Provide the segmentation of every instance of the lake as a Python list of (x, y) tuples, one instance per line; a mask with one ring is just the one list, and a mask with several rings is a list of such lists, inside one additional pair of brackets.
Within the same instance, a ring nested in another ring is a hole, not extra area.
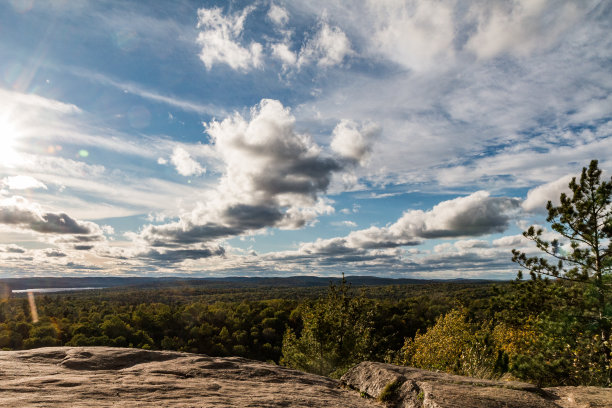
[(104, 287), (78, 287), (74, 288), (38, 288), (26, 289), (12, 290), (12, 293), (25, 293), (29, 292), (38, 293), (51, 293), (55, 292), (74, 291), (87, 290), (104, 289)]

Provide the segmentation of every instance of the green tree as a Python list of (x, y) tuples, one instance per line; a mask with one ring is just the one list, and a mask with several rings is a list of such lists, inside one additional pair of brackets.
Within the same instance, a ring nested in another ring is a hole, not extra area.
[[(545, 276), (586, 285), (584, 290), (586, 295), (592, 295), (595, 301), (591, 307), (585, 307), (582, 317), (591, 320), (584, 325), (588, 331), (596, 334), (601, 356), (607, 372), (608, 383), (612, 380), (611, 347), (610, 349), (611, 333), (610, 276), (612, 268), (612, 177), (609, 182), (602, 180), (597, 160), (592, 160), (588, 168), (583, 168), (579, 181), (574, 177), (569, 184), (570, 194), (561, 193), (559, 206), (554, 206), (550, 200), (547, 204), (548, 220), (552, 229), (560, 237), (549, 241), (545, 239), (542, 228), (531, 227), (522, 234), (533, 242), (546, 255), (531, 257), (519, 250), (513, 250), (513, 261), (529, 271), (534, 280)], [(519, 278), (523, 277), (519, 270)]]
[(354, 296), (343, 275), (340, 285), (331, 284), (326, 297), (318, 300), (313, 304), (304, 306), (302, 312), (303, 327), (299, 336), (292, 329), (288, 328), (283, 339), (282, 356), (281, 363), (294, 368), (326, 376), (339, 377), (353, 365), (369, 358), (372, 350), (374, 321), (371, 303), (363, 296)]

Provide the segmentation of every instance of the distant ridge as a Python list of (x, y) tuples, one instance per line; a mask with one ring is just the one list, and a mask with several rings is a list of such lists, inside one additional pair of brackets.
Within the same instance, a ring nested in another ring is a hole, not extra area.
[[(19, 290), (35, 288), (53, 288), (120, 287), (124, 286), (143, 287), (169, 287), (179, 285), (203, 286), (215, 288), (231, 287), (238, 288), (265, 287), (316, 287), (327, 286), (332, 282), (336, 284), (342, 281), (340, 277), (295, 276), (287, 277), (237, 277), (203, 278), (159, 277), (40, 277), (8, 278), (0, 279), (0, 285), (5, 284), (12, 290)], [(496, 281), (479, 279), (430, 279), (386, 278), (370, 276), (347, 276), (346, 280), (353, 286), (378, 286), (416, 284), (449, 283), (488, 283)]]

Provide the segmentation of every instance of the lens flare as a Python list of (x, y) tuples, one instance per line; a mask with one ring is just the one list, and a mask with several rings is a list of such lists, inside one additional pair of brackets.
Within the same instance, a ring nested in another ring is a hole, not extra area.
[(37, 323), (39, 319), (33, 291), (32, 293), (30, 290), (27, 294), (28, 296), (28, 300), (30, 308), (32, 321), (33, 323)]
[(9, 286), (3, 283), (0, 283), (0, 303), (1, 303), (8, 300), (11, 294), (11, 290)]

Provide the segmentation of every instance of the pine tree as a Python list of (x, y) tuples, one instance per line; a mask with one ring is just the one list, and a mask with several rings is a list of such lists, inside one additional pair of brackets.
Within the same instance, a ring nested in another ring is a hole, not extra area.
[[(589, 316), (590, 311), (585, 311), (585, 317), (592, 317), (602, 344), (602, 351), (609, 378), (612, 373), (611, 350), (610, 346), (611, 336), (610, 306), (609, 302), (611, 289), (610, 279), (612, 270), (612, 177), (609, 183), (601, 179), (602, 172), (598, 167), (598, 160), (592, 160), (588, 168), (583, 168), (579, 181), (574, 177), (569, 184), (570, 194), (561, 193), (560, 206), (555, 206), (548, 200), (547, 207), (548, 215), (547, 220), (551, 225), (552, 230), (561, 237), (550, 242), (543, 238), (543, 229), (532, 226), (522, 234), (533, 242), (546, 255), (539, 257), (528, 257), (524, 252), (513, 250), (513, 261), (529, 271), (533, 280), (546, 276), (587, 285), (594, 291), (596, 302), (594, 315)], [(520, 270), (518, 278), (523, 278)]]
[(327, 296), (318, 300), (311, 305), (306, 305), (301, 312), (303, 323), (303, 327), (299, 335), (289, 328), (284, 335), (283, 342), (281, 364), (321, 375), (330, 376), (338, 378), (352, 366), (371, 357), (372, 339), (374, 324), (371, 303), (362, 295), (354, 295), (343, 274), (339, 285), (330, 284)]

